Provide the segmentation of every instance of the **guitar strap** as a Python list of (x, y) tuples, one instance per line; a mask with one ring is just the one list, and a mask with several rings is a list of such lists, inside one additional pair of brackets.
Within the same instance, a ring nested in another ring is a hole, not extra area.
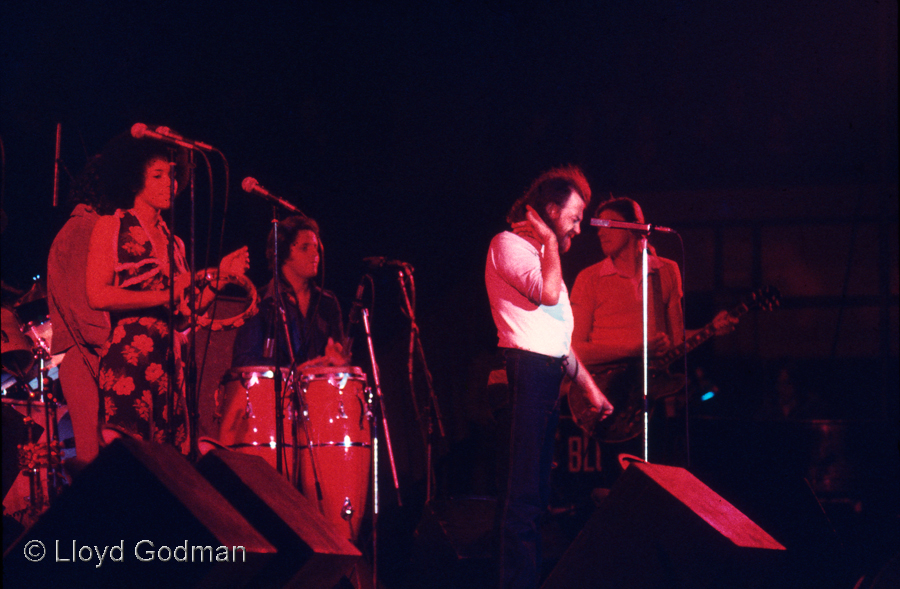
[(663, 305), (664, 299), (662, 290), (661, 277), (658, 269), (650, 272), (648, 277), (650, 284), (649, 283), (648, 295), (650, 299), (648, 302), (648, 308), (653, 321), (652, 329), (650, 331), (652, 337), (654, 328), (658, 332), (662, 332), (671, 335), (671, 326), (668, 325), (668, 317), (664, 310)]

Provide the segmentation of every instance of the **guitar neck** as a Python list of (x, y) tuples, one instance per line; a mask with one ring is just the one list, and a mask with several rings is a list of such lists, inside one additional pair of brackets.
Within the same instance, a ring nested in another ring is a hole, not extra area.
[(661, 369), (667, 368), (675, 362), (681, 359), (688, 353), (692, 351), (711, 338), (715, 335), (715, 329), (713, 323), (711, 322), (688, 338), (683, 346), (674, 347), (654, 361), (656, 368)]
[[(666, 369), (676, 361), (679, 360), (715, 335), (715, 329), (714, 322), (711, 322), (685, 340), (685, 345), (674, 347), (654, 361), (655, 368), (661, 370)], [(738, 319), (747, 313), (751, 308), (747, 303), (742, 303), (728, 312), (731, 317)]]

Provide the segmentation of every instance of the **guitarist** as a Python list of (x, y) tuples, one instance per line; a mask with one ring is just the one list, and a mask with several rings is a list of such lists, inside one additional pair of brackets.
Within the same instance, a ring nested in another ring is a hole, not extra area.
[[(580, 272), (575, 281), (571, 296), (574, 324), (572, 346), (590, 371), (595, 374), (612, 365), (641, 358), (643, 353), (642, 332), (641, 237), (636, 231), (600, 227), (597, 236), (606, 258)], [(652, 249), (649, 257), (648, 318), (649, 353), (652, 359), (683, 343), (682, 288), (679, 267), (674, 261), (656, 256)], [(594, 218), (645, 224), (643, 213), (637, 201), (621, 197), (604, 201), (595, 209)], [(733, 330), (737, 320), (722, 310), (712, 322), (717, 335)], [(615, 406), (622, 406), (614, 391), (603, 388)]]

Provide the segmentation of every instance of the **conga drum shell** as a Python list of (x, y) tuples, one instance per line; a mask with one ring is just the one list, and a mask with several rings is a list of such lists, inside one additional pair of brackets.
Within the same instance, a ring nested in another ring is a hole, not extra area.
[(357, 367), (320, 367), (304, 371), (301, 377), (301, 389), (305, 411), (305, 428), (299, 428), (301, 489), (308, 498), (316, 499), (316, 479), (322, 491), (320, 510), (336, 529), (353, 542), (357, 539), (368, 496), (368, 485), (371, 466), (371, 431), (364, 373)]
[[(225, 372), (217, 397), (217, 416), (219, 420), (218, 442), (233, 450), (262, 457), (274, 467), (277, 463), (276, 418), (276, 407), (274, 381), (274, 368), (270, 366), (245, 366), (233, 368)], [(292, 421), (289, 406), (289, 395), (284, 396), (284, 446), (293, 447)], [(283, 464), (285, 473), (292, 462), (289, 452), (288, 459)], [(287, 384), (288, 369), (281, 369), (285, 384)]]

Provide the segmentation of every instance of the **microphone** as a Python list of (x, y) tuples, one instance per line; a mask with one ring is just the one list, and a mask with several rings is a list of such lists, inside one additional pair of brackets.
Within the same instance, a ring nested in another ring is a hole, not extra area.
[(174, 140), (182, 141), (192, 145), (197, 148), (206, 151), (214, 151), (214, 148), (210, 145), (199, 141), (187, 139), (180, 135), (174, 132), (169, 127), (161, 126), (156, 128), (155, 132), (169, 139)]
[(660, 232), (667, 233), (676, 233), (676, 231), (670, 228), (651, 224), (643, 224), (620, 221), (604, 219), (598, 219), (594, 218), (589, 222), (593, 226), (620, 229), (638, 231), (644, 233)]
[(413, 272), (413, 267), (409, 264), (405, 262), (386, 258), (382, 256), (375, 256), (371, 257), (366, 257), (362, 259), (370, 268), (375, 269), (381, 268), (385, 266), (394, 266), (406, 269), (410, 272)]
[(131, 129), (131, 135), (135, 138), (150, 138), (178, 145), (187, 149), (196, 149), (206, 151), (214, 151), (213, 147), (203, 142), (190, 140), (173, 132), (170, 128), (162, 126), (158, 127), (154, 130), (149, 129), (144, 123), (135, 123)]
[(241, 185), (243, 190), (249, 194), (255, 194), (272, 201), (277, 204), (290, 211), (300, 215), (305, 216), (303, 212), (293, 205), (285, 200), (271, 193), (259, 184), (255, 178), (251, 177), (245, 177)]
[(359, 318), (359, 312), (364, 306), (362, 299), (365, 288), (365, 280), (366, 276), (364, 275), (358, 284), (354, 299), (352, 303), (349, 315), (349, 323), (347, 329), (347, 334), (344, 341), (349, 340), (349, 334), (350, 328), (358, 322)]

